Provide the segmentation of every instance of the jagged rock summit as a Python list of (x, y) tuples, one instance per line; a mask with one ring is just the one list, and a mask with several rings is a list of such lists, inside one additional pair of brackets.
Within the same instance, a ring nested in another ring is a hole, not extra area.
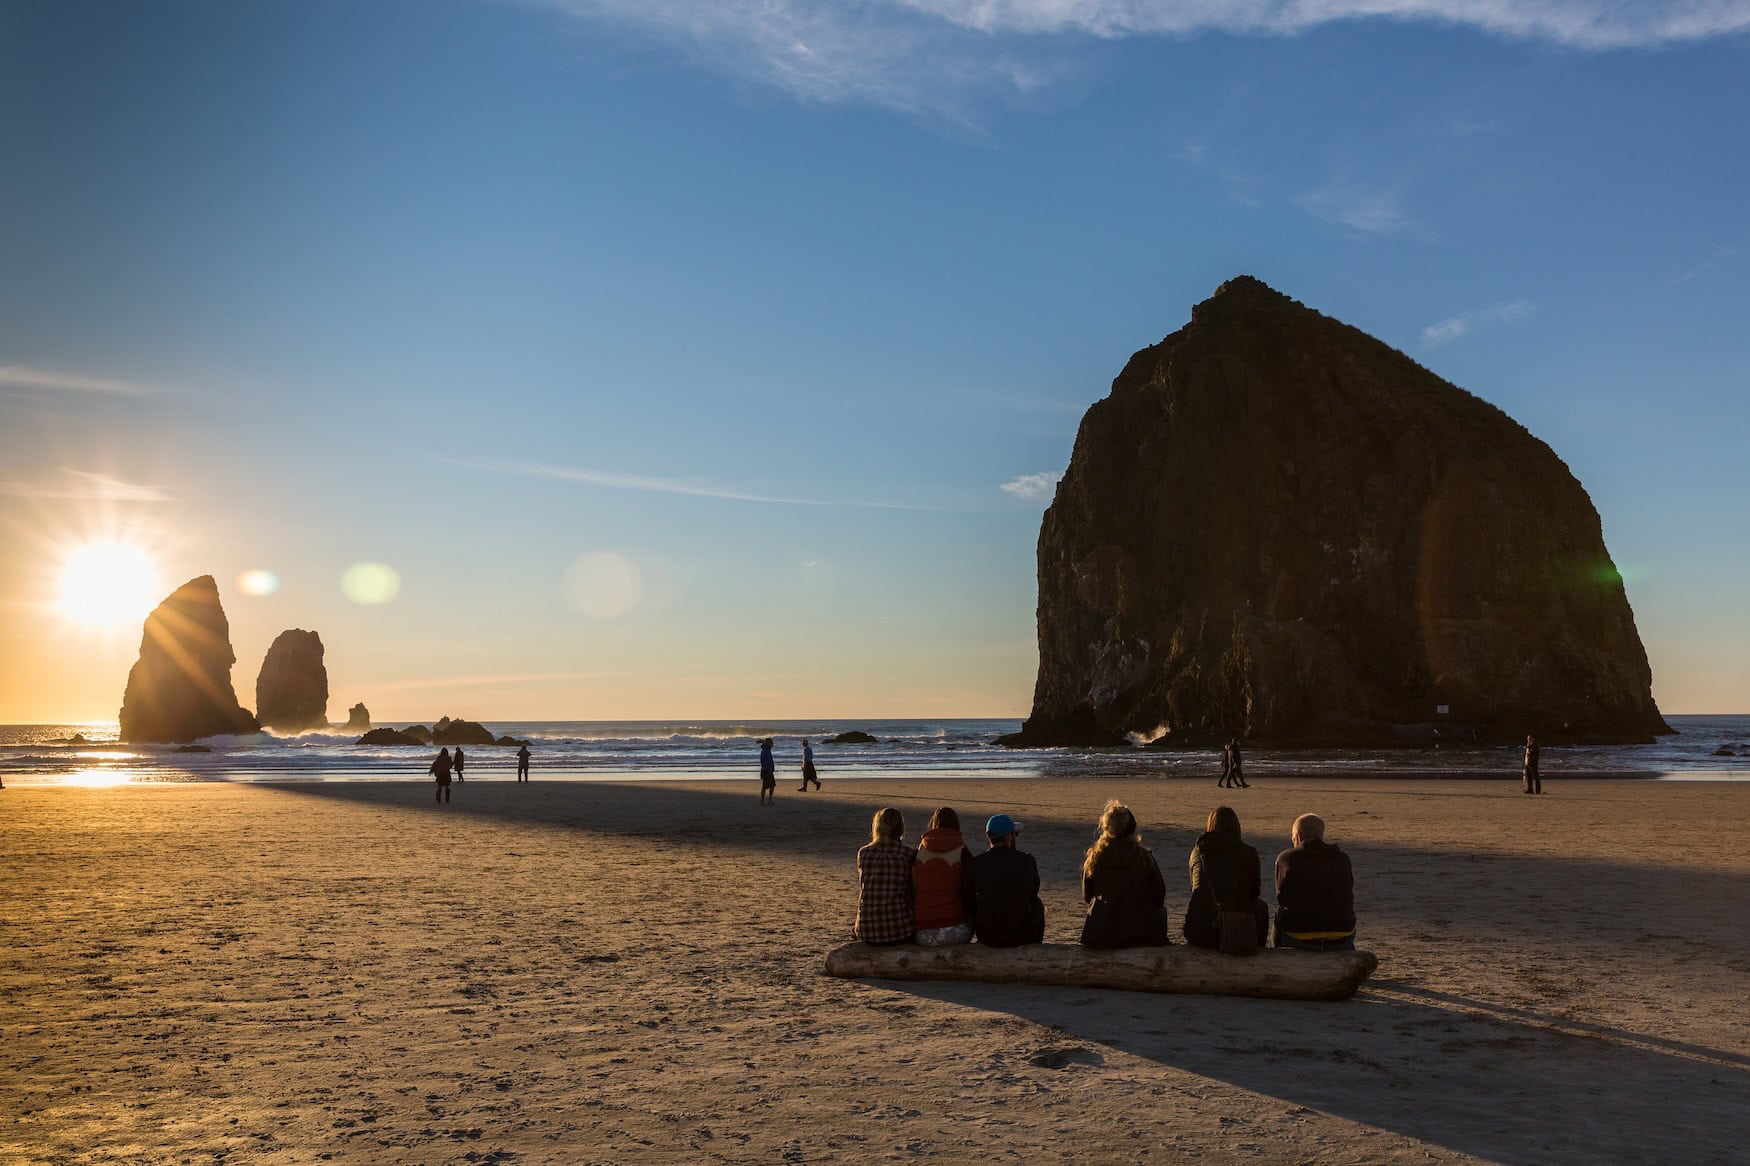
[(1387, 740), (1408, 725), (1461, 727), (1482, 740), (1513, 740), (1531, 732), (1568, 740), (1642, 740), (1670, 731), (1653, 701), (1648, 661), (1589, 496), (1554, 452), (1499, 409), (1448, 383), (1386, 345), (1242, 275), (1193, 310), (1190, 324), (1132, 357), (1105, 398), (1089, 408), (1038, 539), (1038, 674), (1031, 716), (1011, 743), (1090, 745), (1159, 738), (1207, 741), (1227, 736), (1339, 745)]
[(327, 709), (329, 690), (324, 658), (324, 647), (317, 632), (290, 628), (276, 637), (263, 660), (256, 684), (257, 717), (263, 726), (279, 732), (294, 733), (328, 726)]
[(187, 743), (206, 736), (256, 732), (257, 720), (237, 703), (230, 673), (236, 658), (228, 637), (229, 629), (213, 576), (201, 576), (182, 585), (159, 605), (145, 620), (139, 657), (130, 671), (119, 716), (121, 741), (136, 743)]

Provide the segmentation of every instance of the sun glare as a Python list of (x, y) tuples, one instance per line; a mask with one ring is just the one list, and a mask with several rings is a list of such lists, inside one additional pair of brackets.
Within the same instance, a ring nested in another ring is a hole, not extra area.
[(161, 597), (157, 573), (147, 554), (136, 546), (112, 540), (83, 544), (68, 555), (61, 574), (57, 609), (66, 617), (92, 626), (114, 627), (143, 621)]

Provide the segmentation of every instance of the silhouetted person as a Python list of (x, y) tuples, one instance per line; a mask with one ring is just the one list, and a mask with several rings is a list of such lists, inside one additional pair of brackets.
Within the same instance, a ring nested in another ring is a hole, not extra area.
[(454, 754), (454, 766), (455, 780), (459, 783), (464, 780), (464, 773), (465, 757), (462, 749), (459, 745)]
[(913, 848), (903, 845), (904, 827), (903, 817), (897, 809), (887, 807), (876, 812), (873, 818), (871, 840), (857, 853), (858, 899), (853, 937), (870, 945), (888, 945), (911, 942), (915, 931), (914, 916), (913, 866), (917, 854)]
[(986, 833), (989, 849), (971, 859), (973, 898), (972, 926), (976, 939), (984, 945), (1004, 947), (1043, 942), (1045, 914), (1039, 895), (1040, 879), (1034, 856), (1017, 849), (1020, 824), (1006, 814), (998, 814), (987, 820)]
[(820, 783), (814, 763), (812, 748), (808, 739), (804, 738), (802, 742), (803, 755), (802, 770), (802, 782), (798, 792), (806, 792), (811, 781), (817, 791), (820, 787)]
[(1152, 852), (1142, 845), (1136, 821), (1129, 808), (1115, 800), (1107, 802), (1099, 822), (1100, 836), (1086, 853), (1082, 870), (1082, 890), (1088, 908), (1079, 942), (1089, 948), (1114, 948), (1169, 945), (1170, 925), (1165, 906), (1165, 883)]
[(1525, 744), (1522, 767), (1522, 776), (1525, 794), (1542, 794), (1539, 764), (1539, 747), (1534, 736), (1528, 734)]
[(1218, 785), (1223, 788), (1250, 788), (1243, 776), (1243, 763), (1237, 740), (1231, 738), (1223, 750), (1222, 773)]
[(1189, 861), (1191, 895), (1182, 929), (1188, 944), (1211, 949), (1221, 946), (1223, 914), (1239, 912), (1253, 922), (1258, 948), (1268, 945), (1269, 909), (1261, 898), (1260, 858), (1255, 848), (1243, 842), (1238, 814), (1229, 806), (1219, 806), (1209, 814), (1205, 831), (1193, 846)]
[(525, 781), (529, 780), (530, 758), (531, 754), (527, 743), (521, 745), (517, 753), (517, 781)]
[(435, 801), (448, 803), (450, 799), (451, 773), (453, 762), (447, 748), (443, 748), (428, 770), (435, 778), (436, 782)]
[(760, 779), (761, 783), (760, 798), (761, 804), (775, 804), (775, 764), (772, 751), (773, 739), (768, 737), (760, 740)]
[(944, 805), (935, 811), (916, 851), (913, 868), (915, 939), (918, 944), (939, 946), (971, 942), (973, 935), (970, 921), (973, 905), (971, 874), (971, 852), (964, 844), (956, 811)]
[(1292, 849), (1279, 853), (1275, 865), (1275, 883), (1278, 906), (1275, 924), (1275, 946), (1314, 951), (1354, 950), (1355, 919), (1352, 868), (1348, 856), (1338, 847), (1324, 843), (1325, 824), (1319, 816), (1307, 813), (1294, 820), (1291, 830)]

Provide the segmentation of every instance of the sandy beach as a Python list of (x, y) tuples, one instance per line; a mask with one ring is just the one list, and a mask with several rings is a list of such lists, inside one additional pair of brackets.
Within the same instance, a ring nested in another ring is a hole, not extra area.
[(1133, 805), (1183, 912), (1187, 849), (1222, 790), (1192, 781), (835, 781), (758, 807), (754, 782), (616, 784), (468, 781), (440, 808), (424, 784), (183, 785), (7, 789), (0, 802), (0, 1162), (808, 1162), (827, 1161), (1742, 1162), (1750, 1136), (1750, 846), (1750, 784), (1550, 781), (1546, 797), (1523, 797), (1514, 781), (1263, 781), (1230, 797), (1267, 864), (1298, 812), (1320, 812), (1356, 867), (1361, 943), (1381, 956), (1378, 976), (1351, 1002), (1316, 1004), (971, 984), (886, 984), (825, 978), (821, 953), (847, 938), (855, 891), (854, 853), (877, 806), (900, 806), (915, 839), (931, 807), (951, 803), (970, 821), (1002, 809), (1018, 817), (1044, 876), (1049, 940), (1073, 940), (1079, 928), (1078, 862), (1107, 796)]

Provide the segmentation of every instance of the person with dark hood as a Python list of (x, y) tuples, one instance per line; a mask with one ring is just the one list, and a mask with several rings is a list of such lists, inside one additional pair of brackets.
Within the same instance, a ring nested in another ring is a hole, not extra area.
[(964, 844), (956, 811), (945, 805), (934, 812), (917, 850), (913, 870), (915, 933), (916, 942), (930, 947), (971, 942), (973, 934), (969, 920), (972, 914), (971, 852)]
[(1002, 948), (1043, 942), (1045, 913), (1039, 896), (1040, 878), (1034, 856), (1017, 848), (1020, 823), (1000, 812), (987, 820), (986, 831), (989, 849), (971, 860), (973, 894), (972, 929), (979, 943)]
[(434, 776), (436, 782), (435, 801), (448, 803), (450, 799), (452, 760), (447, 747), (441, 749), (439, 754), (430, 765), (428, 772)]
[(1267, 946), (1269, 938), (1269, 910), (1261, 897), (1260, 858), (1255, 848), (1243, 842), (1238, 815), (1230, 806), (1219, 806), (1208, 815), (1206, 830), (1193, 846), (1189, 861), (1191, 895), (1182, 929), (1188, 944), (1211, 949), (1221, 946), (1223, 913), (1240, 912), (1255, 922), (1255, 947)]
[(1275, 924), (1275, 946), (1315, 951), (1353, 950), (1356, 921), (1353, 894), (1353, 874), (1349, 857), (1338, 847), (1324, 842), (1325, 822), (1315, 814), (1303, 814), (1291, 824), (1292, 848), (1279, 854), (1275, 863), (1275, 882), (1278, 905)]
[(1107, 802), (1100, 819), (1100, 836), (1086, 853), (1082, 870), (1082, 890), (1088, 908), (1079, 942), (1089, 948), (1115, 948), (1169, 945), (1171, 928), (1165, 906), (1165, 883), (1153, 854), (1142, 845), (1136, 821), (1130, 809), (1116, 800)]
[(759, 747), (760, 782), (760, 804), (774, 804), (776, 787), (775, 774), (775, 763), (773, 755), (773, 739), (769, 737), (760, 740)]

